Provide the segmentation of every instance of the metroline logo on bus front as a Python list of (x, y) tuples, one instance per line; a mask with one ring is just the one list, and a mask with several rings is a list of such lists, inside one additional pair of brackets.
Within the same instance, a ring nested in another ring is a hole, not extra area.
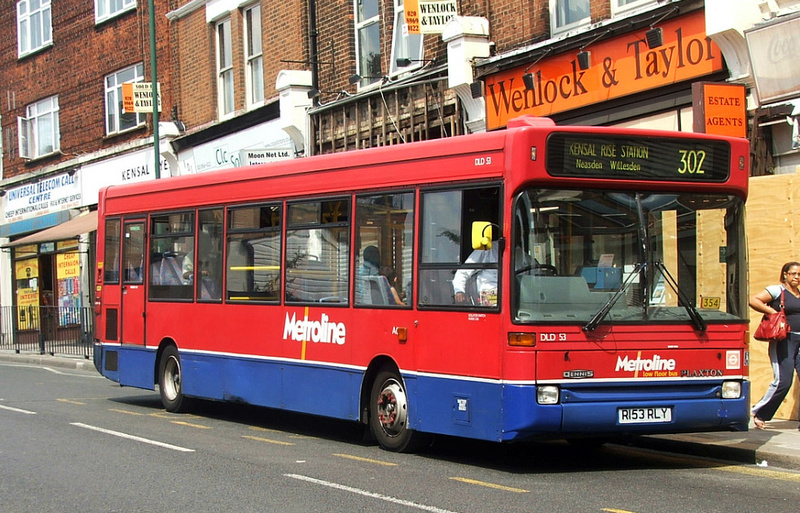
[(597, 351), (569, 352), (567, 357), (560, 351), (540, 353), (541, 373), (540, 380), (553, 380), (630, 379), (701, 379), (740, 376), (743, 368), (742, 354), (740, 350), (710, 351), (701, 351), (677, 349), (651, 352), (619, 352), (612, 355), (600, 355)]

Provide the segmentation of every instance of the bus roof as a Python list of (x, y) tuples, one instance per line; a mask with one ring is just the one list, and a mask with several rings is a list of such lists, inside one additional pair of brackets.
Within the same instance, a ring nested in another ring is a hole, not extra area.
[[(517, 159), (531, 152), (529, 145), (544, 144), (546, 136), (555, 131), (592, 134), (625, 134), (634, 137), (666, 137), (677, 135), (673, 132), (606, 127), (572, 126), (556, 126), (550, 119), (523, 116), (509, 122), (506, 130), (366, 149), (282, 161), (259, 165), (226, 169), (123, 185), (108, 186), (100, 191), (100, 205), (105, 214), (153, 211), (194, 207), (235, 202), (240, 203), (266, 201), (271, 196), (277, 199), (324, 194), (348, 193), (355, 190), (406, 188), (421, 184), (446, 183), (460, 181), (498, 179), (511, 170), (506, 158), (513, 154)], [(680, 133), (680, 138), (695, 139), (709, 138), (728, 141), (740, 148), (747, 141), (702, 134)], [(745, 176), (732, 176), (731, 185), (745, 198), (748, 166), (739, 172)], [(691, 187), (707, 188), (708, 184), (676, 184), (677, 189)], [(254, 186), (255, 182), (267, 179), (271, 182), (268, 188)], [(593, 178), (574, 178), (577, 187)], [(544, 176), (541, 183), (552, 182), (554, 177)], [(516, 144), (517, 138), (524, 139), (525, 144)], [(136, 197), (133, 203), (126, 200)], [(745, 159), (750, 155), (744, 150)]]

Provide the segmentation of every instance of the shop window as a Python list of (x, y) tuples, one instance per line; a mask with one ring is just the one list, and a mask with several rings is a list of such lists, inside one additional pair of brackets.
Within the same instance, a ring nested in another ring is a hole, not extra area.
[(281, 275), (281, 240), (282, 210), (280, 204), (269, 204), (232, 208), (228, 210), (227, 268), (226, 288), (228, 301), (269, 301), (276, 302), (280, 301)]
[(51, 0), (20, 0), (17, 4), (17, 14), (18, 54), (20, 58), (52, 44)]
[[(20, 330), (33, 330), (39, 328), (39, 298), (40, 286), (38, 257), (18, 259), (21, 254), (30, 255), (30, 251), (21, 252), (19, 247), (15, 252), (16, 259), (14, 263), (15, 274), (16, 302), (17, 323)], [(35, 245), (32, 249), (35, 256), (36, 252)]]
[(60, 150), (59, 105), (57, 96), (53, 96), (31, 104), (26, 107), (26, 117), (17, 119), (20, 137), (19, 142), (20, 157), (28, 159), (33, 159), (56, 153)]
[(561, 33), (579, 26), (588, 24), (590, 21), (590, 0), (550, 0), (550, 8), (551, 30), (553, 34)]
[(106, 20), (128, 11), (136, 8), (136, 0), (95, 0), (95, 22), (100, 23)]
[(285, 287), (286, 301), (292, 303), (348, 303), (349, 265), (349, 227), (350, 201), (346, 198), (321, 201), (309, 201), (287, 205), (286, 257), (285, 270)]
[(356, 211), (356, 268), (354, 288), (356, 305), (367, 305), (377, 307), (395, 307), (409, 305), (412, 286), (412, 260), (414, 244), (414, 194), (410, 192), (362, 196), (357, 198)]
[(123, 98), (122, 89), (124, 83), (138, 83), (144, 81), (143, 63), (132, 66), (105, 77), (105, 99), (106, 121), (106, 134), (110, 135), (145, 125), (146, 114), (140, 113), (124, 113), (123, 108)]
[(58, 326), (66, 326), (80, 324), (81, 320), (80, 309), (82, 305), (81, 296), (81, 284), (80, 273), (81, 269), (79, 248), (76, 240), (59, 241), (56, 246), (58, 252), (55, 256), (56, 260), (56, 295), (58, 322)]

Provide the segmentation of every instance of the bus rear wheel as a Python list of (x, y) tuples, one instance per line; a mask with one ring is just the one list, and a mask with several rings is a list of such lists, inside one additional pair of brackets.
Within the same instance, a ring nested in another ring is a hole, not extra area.
[(176, 346), (171, 345), (165, 348), (159, 361), (159, 367), (158, 378), (159, 390), (162, 403), (166, 410), (170, 412), (179, 412), (186, 411), (189, 405), (189, 399), (185, 397), (182, 391), (182, 378), (180, 356)]
[(384, 370), (378, 374), (372, 386), (369, 409), (370, 417), (370, 428), (381, 447), (387, 450), (397, 452), (412, 452), (418, 450), (426, 441), (426, 437), (422, 434), (408, 428), (408, 411), (409, 403), (405, 387), (399, 375), (393, 371)]

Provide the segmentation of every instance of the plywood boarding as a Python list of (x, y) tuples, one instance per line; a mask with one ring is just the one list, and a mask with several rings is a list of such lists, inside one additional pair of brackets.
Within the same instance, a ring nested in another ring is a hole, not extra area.
[[(780, 174), (782, 175), (753, 177), (750, 181), (750, 192), (746, 209), (747, 232), (749, 252), (749, 294), (756, 294), (767, 285), (779, 283), (781, 265), (789, 261), (800, 261), (800, 174)], [(751, 402), (755, 403), (762, 397), (773, 377), (767, 351), (767, 344), (751, 339), (750, 364), (750, 374), (752, 385)], [(775, 419), (798, 419), (800, 388), (795, 375), (795, 383), (786, 400), (776, 414)], [(750, 309), (750, 334), (754, 332), (761, 316)]]

